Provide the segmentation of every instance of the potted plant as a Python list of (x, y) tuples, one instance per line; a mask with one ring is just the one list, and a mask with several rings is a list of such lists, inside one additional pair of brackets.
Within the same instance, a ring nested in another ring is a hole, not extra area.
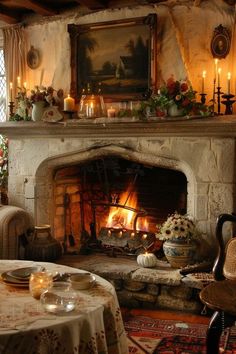
[(191, 217), (187, 215), (182, 215), (176, 212), (169, 216), (165, 222), (160, 226), (157, 225), (158, 231), (156, 235), (158, 239), (165, 241), (163, 244), (163, 250), (166, 257), (172, 267), (176, 268), (180, 268), (184, 267), (189, 264), (190, 264), (196, 251), (196, 243), (194, 240), (198, 234), (195, 224)]

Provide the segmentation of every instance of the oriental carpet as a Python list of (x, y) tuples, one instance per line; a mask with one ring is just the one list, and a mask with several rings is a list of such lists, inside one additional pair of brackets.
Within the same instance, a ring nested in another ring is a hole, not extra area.
[[(205, 354), (205, 339), (209, 318), (201, 316), (197, 316), (189, 314), (181, 315), (183, 314), (168, 313), (167, 320), (165, 317), (164, 319), (165, 313), (147, 310), (124, 310), (122, 311), (124, 323), (128, 338), (129, 354)], [(229, 354), (236, 354), (236, 328), (231, 328), (230, 332), (226, 331), (221, 340), (221, 345), (222, 353)]]

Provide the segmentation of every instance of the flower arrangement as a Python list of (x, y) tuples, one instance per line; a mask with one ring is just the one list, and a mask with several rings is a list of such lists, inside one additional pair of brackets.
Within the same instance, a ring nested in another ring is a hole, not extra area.
[(153, 114), (154, 113), (158, 116), (163, 116), (167, 115), (168, 108), (175, 104), (177, 108), (182, 110), (184, 115), (201, 115), (205, 116), (211, 114), (211, 108), (201, 103), (196, 101), (196, 91), (194, 91), (188, 80), (175, 80), (173, 76), (171, 76), (164, 85), (160, 87), (157, 93), (153, 93), (149, 99), (142, 104), (142, 110), (146, 110), (149, 109), (149, 113)]
[(159, 227), (157, 224), (158, 232), (156, 235), (160, 240), (187, 239), (188, 239), (196, 237), (197, 233), (196, 227), (192, 219), (187, 215), (181, 215), (176, 212), (172, 214), (167, 218), (167, 220)]
[(47, 88), (46, 87), (42, 87), (36, 86), (34, 90), (31, 90), (31, 95), (30, 93), (29, 99), (32, 105), (34, 102), (45, 101), (45, 104), (49, 104), (54, 105), (55, 103), (55, 99), (53, 95), (54, 91), (54, 90), (51, 86)]

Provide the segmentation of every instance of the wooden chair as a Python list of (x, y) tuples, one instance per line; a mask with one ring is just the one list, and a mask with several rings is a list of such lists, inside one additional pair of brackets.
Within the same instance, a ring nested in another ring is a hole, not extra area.
[(236, 215), (230, 214), (222, 214), (217, 218), (216, 232), (216, 236), (219, 246), (218, 255), (214, 263), (213, 269), (214, 281), (201, 290), (200, 296), (201, 301), (208, 307), (214, 311), (208, 327), (206, 340), (207, 354), (215, 354), (219, 353), (219, 347), (220, 337), (225, 328), (231, 327), (236, 322), (236, 237), (231, 239), (225, 244), (222, 233), (223, 224), (228, 221), (236, 223)]

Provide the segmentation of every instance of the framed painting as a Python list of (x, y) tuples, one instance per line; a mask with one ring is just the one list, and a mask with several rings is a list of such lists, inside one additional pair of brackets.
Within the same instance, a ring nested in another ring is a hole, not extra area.
[(68, 31), (70, 35), (71, 47), (71, 94), (78, 100), (89, 85), (92, 93), (101, 92), (103, 97), (114, 101), (135, 100), (146, 99), (156, 84), (156, 34), (157, 18), (156, 14), (150, 14), (146, 16), (138, 18), (83, 25), (69, 24)]
[(212, 38), (211, 43), (211, 50), (213, 58), (216, 58), (221, 59), (226, 57), (230, 51), (231, 37), (229, 30), (221, 25), (219, 25), (219, 26), (215, 28)]

